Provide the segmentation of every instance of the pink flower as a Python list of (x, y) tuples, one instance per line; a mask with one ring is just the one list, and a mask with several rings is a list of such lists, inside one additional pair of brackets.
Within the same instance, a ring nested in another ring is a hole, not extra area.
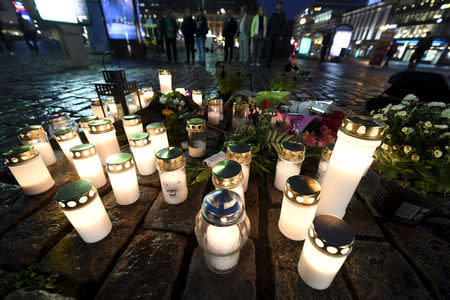
[(317, 146), (318, 142), (318, 139), (314, 133), (310, 133), (307, 131), (306, 130), (303, 134), (303, 135), (302, 139), (305, 144), (309, 146)]

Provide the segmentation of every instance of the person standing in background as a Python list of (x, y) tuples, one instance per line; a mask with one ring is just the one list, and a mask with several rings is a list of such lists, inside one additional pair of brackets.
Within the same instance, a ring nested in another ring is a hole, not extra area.
[[(3, 29), (3, 24), (1, 20), (0, 21), (0, 41), (4, 43), (7, 49), (11, 55), (14, 55), (14, 53), (11, 47), (8, 42), (7, 38), (6, 37), (3, 33), (2, 31)], [(3, 54), (4, 52), (2, 47), (0, 44), (0, 54)]]
[(328, 31), (323, 38), (322, 42), (322, 46), (320, 54), (320, 62), (326, 62), (328, 59), (328, 53), (331, 43), (332, 35), (330, 31)]
[(39, 55), (39, 50), (36, 39), (37, 39), (37, 34), (36, 29), (34, 25), (34, 23), (29, 20), (24, 20), (21, 14), (17, 12), (17, 17), (19, 28), (22, 31), (24, 40), (32, 52), (35, 51), (37, 55), (38, 53)]
[(208, 27), (207, 20), (204, 15), (203, 9), (199, 8), (198, 10), (196, 22), (195, 36), (197, 48), (199, 53), (198, 55), (198, 59), (200, 63), (205, 63), (205, 46), (206, 36), (208, 32)]
[(244, 4), (241, 8), (241, 18), (239, 26), (239, 35), (238, 33), (239, 41), (239, 52), (240, 54), (239, 61), (244, 63), (244, 64), (248, 62), (249, 50), (249, 44), (251, 32), (251, 18), (248, 14), (247, 12), (247, 8)]
[(432, 42), (433, 40), (431, 37), (429, 32), (428, 31), (425, 37), (420, 39), (417, 45), (416, 49), (410, 58), (408, 69), (413, 70), (416, 68), (417, 64), (421, 61), (423, 56), (428, 49), (432, 46)]
[(182, 32), (184, 36), (185, 41), (186, 53), (186, 63), (190, 63), (190, 54), (192, 57), (192, 62), (195, 63), (195, 57), (194, 48), (195, 40), (194, 36), (196, 28), (196, 23), (192, 16), (190, 8), (186, 8), (185, 11), (185, 16), (182, 25)]
[(276, 44), (282, 40), (282, 35), (284, 27), (286, 21), (286, 17), (283, 11), (283, 1), (278, 1), (276, 6), (276, 10), (271, 16), (268, 25), (268, 34), (270, 43), (269, 47), (268, 68), (270, 68), (272, 60), (274, 55)]
[(398, 48), (395, 38), (392, 42), (392, 44), (389, 48), (386, 54), (386, 60), (384, 65), (383, 66), (383, 67), (388, 68), (389, 66), (389, 62), (396, 53), (397, 53)]
[(173, 12), (169, 8), (167, 15), (161, 20), (160, 27), (163, 35), (166, 41), (166, 52), (169, 63), (173, 62), (172, 61), (171, 53), (172, 51), (175, 63), (177, 62), (177, 54), (176, 39), (178, 28), (178, 24), (173, 16)]
[(237, 31), (237, 23), (235, 19), (233, 17), (233, 12), (230, 8), (227, 12), (227, 17), (224, 23), (223, 31), (223, 35), (225, 39), (224, 54), (224, 62), (231, 62), (233, 58), (233, 52), (235, 36)]
[(256, 66), (260, 66), (260, 63), (262, 59), (263, 55), (264, 44), (266, 36), (268, 24), (268, 19), (265, 14), (265, 10), (264, 6), (259, 6), (258, 13), (253, 19), (251, 27), (252, 51), (254, 62)]

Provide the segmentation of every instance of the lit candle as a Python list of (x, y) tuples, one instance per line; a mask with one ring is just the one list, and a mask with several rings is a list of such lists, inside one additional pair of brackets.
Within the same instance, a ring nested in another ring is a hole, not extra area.
[(105, 102), (98, 98), (95, 98), (90, 100), (91, 102), (91, 109), (93, 113), (98, 119), (102, 119), (107, 117), (108, 115), (107, 107)]
[(58, 143), (61, 149), (69, 161), (72, 162), (72, 156), (70, 150), (70, 148), (74, 147), (74, 146), (82, 144), (77, 132), (73, 129), (67, 128), (68, 129), (63, 129), (56, 132), (55, 133), (56, 140)]
[(212, 100), (208, 100), (208, 122), (212, 124), (213, 125), (218, 125), (220, 121), (220, 108), (221, 104), (220, 99), (210, 99)]
[(161, 122), (154, 122), (156, 123), (151, 123), (146, 126), (147, 133), (151, 136), (150, 137), (153, 149), (155, 154), (161, 149), (169, 147), (169, 144), (166, 130), (163, 123)]
[(205, 136), (206, 125), (204, 120), (199, 118), (192, 118), (187, 121), (187, 125), (186, 130), (187, 128), (189, 138), (188, 143), (188, 151), (190, 156), (194, 158), (199, 158), (205, 156), (206, 146), (206, 134)]
[(199, 106), (200, 110), (201, 110), (203, 102), (202, 95), (202, 91), (200, 90), (193, 90), (192, 93), (192, 100)]
[(380, 145), (385, 128), (385, 125), (369, 117), (357, 116), (351, 116), (345, 118), (338, 132), (338, 137), (329, 162), (328, 169), (324, 176), (322, 184), (321, 201), (318, 207), (317, 214), (330, 214), (342, 218), (345, 214), (346, 208), (359, 182), (367, 167), (372, 163), (374, 151)]
[(105, 165), (106, 159), (110, 155), (121, 152), (114, 127), (110, 120), (106, 119), (95, 121), (88, 122), (88, 124), (91, 136), (92, 142), (95, 146), (102, 163), (102, 165)]
[(9, 169), (23, 190), (28, 195), (36, 195), (47, 191), (53, 187), (55, 183), (43, 161), (42, 161), (38, 152), (33, 145), (24, 145), (20, 146), (17, 146), (2, 154)]
[(82, 144), (69, 148), (72, 154), (74, 165), (80, 178), (88, 180), (92, 182), (95, 188), (99, 188), (105, 185), (107, 181), (100, 159), (95, 148), (94, 144)]
[(169, 70), (165, 70), (161, 69), (160, 71), (159, 69), (159, 76), (160, 88), (160, 92), (163, 94), (165, 94), (171, 91), (172, 91), (172, 76)]
[(132, 155), (128, 153), (117, 153), (109, 156), (106, 160), (106, 167), (107, 171), (114, 194), (116, 201), (119, 205), (128, 205), (137, 201), (140, 196), (137, 178), (134, 161)]
[(354, 240), (354, 236), (350, 227), (343, 221), (331, 215), (319, 215), (313, 221), (308, 231), (308, 237), (305, 241), (303, 247), (298, 264), (298, 272), (300, 276), (306, 284), (315, 289), (322, 290), (328, 288), (331, 284), (346, 258), (351, 251)]
[(133, 115), (130, 115), (124, 116), (122, 120), (124, 129), (127, 137), (129, 139), (131, 135), (135, 134), (136, 133), (140, 133), (144, 131), (141, 119), (139, 115), (131, 114)]
[(137, 93), (130, 93), (132, 94), (125, 95), (125, 101), (127, 105), (129, 114), (132, 114), (137, 111), (140, 110), (140, 103), (139, 98)]
[(244, 194), (243, 181), (242, 167), (238, 162), (231, 160), (224, 160), (214, 165), (212, 169), (212, 181), (216, 189), (227, 189), (236, 192), (240, 196), (241, 200), (245, 203), (245, 198)]
[(195, 232), (197, 240), (203, 251), (205, 262), (208, 268), (212, 271), (219, 274), (229, 273), (238, 265), (241, 248), (246, 244), (250, 230), (250, 223), (244, 209), (244, 204), (237, 193), (224, 189), (220, 189), (211, 192), (205, 196), (200, 210), (196, 217), (195, 224)]
[(232, 123), (232, 127), (233, 129), (237, 129), (241, 123), (242, 123), (248, 118), (249, 112), (249, 106), (247, 102), (239, 101), (235, 102), (234, 101), (233, 108)]
[(56, 192), (55, 197), (60, 208), (69, 220), (84, 242), (89, 243), (94, 243), (101, 240), (108, 235), (112, 228), (112, 223), (99, 196), (97, 191), (90, 181), (86, 180), (77, 180), (65, 185)]
[(178, 92), (184, 96), (188, 95), (187, 94), (186, 90), (183, 88), (176, 88), (175, 91)]
[(317, 181), (321, 184), (323, 180), (325, 174), (328, 168), (328, 164), (334, 147), (334, 143), (328, 143), (323, 150), (322, 153), (320, 163), (319, 161), (316, 177)]
[(221, 122), (223, 119), (223, 99), (219, 99), (220, 106), (219, 107), (220, 116), (219, 119)]
[(281, 145), (277, 163), (276, 168), (276, 172), (274, 182), (274, 187), (280, 191), (284, 191), (285, 184), (287, 179), (288, 178), (295, 175), (299, 175), (301, 170), (301, 166), (305, 156), (305, 147), (302, 143), (283, 142)]
[(41, 125), (32, 125), (19, 129), (18, 133), (21, 140), (24, 145), (33, 145), (39, 153), (41, 158), (47, 167), (57, 162), (57, 160), (53, 150), (47, 136), (47, 134)]
[(55, 133), (58, 131), (65, 129), (70, 129), (74, 130), (78, 133), (78, 126), (75, 121), (70, 118), (67, 113), (52, 113), (49, 119), (48, 120), (50, 124), (49, 123), (48, 130), (49, 134), (54, 138), (56, 138)]
[(240, 143), (234, 143), (227, 146), (227, 155), (228, 159), (236, 161), (241, 165), (243, 174), (243, 181), (244, 191), (247, 191), (249, 178), (250, 168), (251, 158), (252, 160), (251, 149), (248, 144)]
[(152, 174), (156, 172), (156, 160), (155, 156), (148, 133), (140, 132), (142, 133), (137, 133), (130, 136), (130, 148), (133, 154), (137, 167), (139, 174), (144, 176)]
[(292, 240), (300, 241), (306, 238), (308, 229), (314, 218), (319, 200), (320, 192), (320, 186), (317, 181), (307, 176), (296, 175), (288, 178), (286, 182), (278, 225), (280, 232), (288, 238)]
[(182, 149), (174, 147), (170, 147), (159, 150), (156, 155), (157, 164), (164, 200), (170, 204), (178, 204), (185, 201), (188, 196), (188, 192), (186, 174), (185, 166), (186, 164)]
[(97, 116), (89, 116), (87, 117), (81, 118), (79, 121), (80, 126), (87, 139), (89, 143), (92, 143), (90, 134), (89, 129), (88, 123), (95, 120), (99, 120)]
[(114, 98), (109, 98), (108, 100), (108, 104), (109, 110), (111, 113), (111, 114), (115, 121), (121, 120), (124, 114), (123, 111), (121, 104), (115, 102)]
[(152, 100), (154, 96), (154, 92), (152, 88), (153, 87), (146, 87), (148, 88), (143, 88), (140, 96), (141, 102), (143, 108), (147, 107)]

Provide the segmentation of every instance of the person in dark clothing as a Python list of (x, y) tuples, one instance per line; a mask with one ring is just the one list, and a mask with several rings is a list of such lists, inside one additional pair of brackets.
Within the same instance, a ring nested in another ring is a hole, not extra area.
[(332, 36), (331, 32), (327, 32), (323, 38), (322, 42), (322, 46), (320, 56), (320, 61), (322, 62), (326, 62), (328, 58), (328, 51), (330, 47), (331, 43)]
[(396, 40), (393, 40), (392, 44), (389, 48), (386, 54), (386, 61), (384, 65), (382, 66), (388, 68), (389, 66), (389, 62), (392, 58), (397, 52), (398, 47), (396, 43)]
[(196, 28), (196, 23), (192, 16), (190, 8), (186, 8), (185, 11), (185, 16), (182, 25), (182, 32), (184, 36), (185, 41), (186, 53), (186, 63), (190, 63), (190, 54), (192, 57), (192, 62), (195, 63), (194, 45), (195, 43), (194, 36)]
[(233, 17), (233, 12), (230, 8), (227, 12), (227, 18), (224, 23), (223, 31), (223, 35), (225, 39), (224, 54), (224, 62), (231, 62), (233, 58), (233, 54), (234, 42), (237, 31), (237, 23), (235, 19)]
[(198, 59), (200, 63), (205, 63), (205, 46), (206, 36), (208, 32), (208, 27), (207, 20), (204, 15), (203, 9), (199, 8), (198, 11), (196, 22), (196, 26), (195, 33), (197, 49), (199, 53), (198, 55)]
[(276, 44), (278, 44), (281, 39), (282, 41), (282, 35), (284, 27), (286, 21), (286, 17), (283, 11), (283, 2), (279, 1), (276, 6), (276, 10), (271, 16), (269, 20), (268, 27), (268, 35), (270, 44), (269, 48), (268, 67), (269, 69), (273, 58)]
[(37, 35), (35, 27), (33, 22), (26, 20), (23, 19), (21, 14), (17, 12), (17, 17), (19, 28), (22, 31), (24, 39), (26, 43), (32, 52), (34, 51), (38, 54), (39, 53), (39, 49), (36, 41)]
[(411, 56), (408, 68), (409, 69), (413, 70), (421, 60), (425, 52), (431, 47), (432, 43), (432, 38), (431, 38), (428, 33), (427, 36), (419, 40), (417, 47), (413, 54)]
[[(0, 19), (0, 41), (4, 43), (7, 49), (11, 55), (14, 55), (14, 53), (11, 47), (8, 42), (8, 41), (2, 31), (3, 29), (3, 24)], [(4, 51), (0, 44), (0, 53), (3, 54), (4, 52)]]
[(177, 32), (179, 28), (171, 10), (169, 10), (166, 16), (162, 19), (160, 24), (161, 32), (166, 42), (166, 52), (169, 63), (173, 62), (172, 61), (171, 53), (172, 51), (175, 63), (177, 62), (177, 51), (176, 42)]

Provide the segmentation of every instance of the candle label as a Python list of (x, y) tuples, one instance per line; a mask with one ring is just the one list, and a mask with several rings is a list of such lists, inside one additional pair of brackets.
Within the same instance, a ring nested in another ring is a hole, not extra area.
[(183, 183), (181, 180), (178, 180), (170, 182), (166, 182), (162, 185), (164, 186), (164, 191), (167, 197), (177, 197), (177, 195), (183, 188)]

